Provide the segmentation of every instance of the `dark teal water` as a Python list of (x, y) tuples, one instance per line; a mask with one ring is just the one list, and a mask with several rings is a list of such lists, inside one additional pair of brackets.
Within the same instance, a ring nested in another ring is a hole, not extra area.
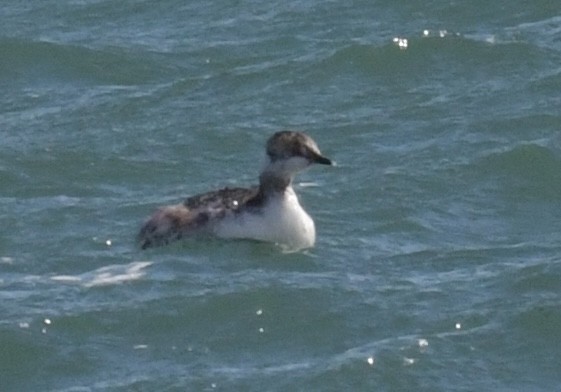
[[(35, 1), (5, 3), (0, 9), (0, 346), (0, 391), (140, 391), (233, 390), (518, 391), (554, 391), (561, 383), (561, 6), (553, 1), (442, 2), (368, 1), (344, 2), (251, 2)], [(316, 167), (298, 177), (297, 191), (316, 224), (319, 240), (312, 250), (288, 254), (273, 245), (240, 241), (193, 241), (143, 252), (136, 248), (133, 239), (141, 223), (157, 205), (177, 202), (186, 196), (227, 185), (249, 185), (255, 182), (267, 136), (281, 128), (303, 129), (315, 138), (324, 153), (339, 163), (335, 168)]]

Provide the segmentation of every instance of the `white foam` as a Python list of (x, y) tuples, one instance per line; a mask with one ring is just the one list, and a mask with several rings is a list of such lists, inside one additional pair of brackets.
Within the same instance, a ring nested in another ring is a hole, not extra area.
[(92, 277), (83, 283), (85, 287), (89, 287), (118, 284), (129, 281), (141, 279), (145, 274), (144, 269), (152, 264), (152, 262), (134, 262), (124, 265), (113, 265), (100, 268), (92, 273)]
[(79, 276), (65, 275), (59, 275), (51, 277), (51, 280), (67, 283), (72, 283), (81, 282), (82, 280)]
[(67, 283), (78, 283), (85, 287), (91, 287), (120, 284), (128, 281), (132, 281), (140, 279), (145, 275), (145, 268), (151, 265), (153, 263), (145, 261), (143, 262), (138, 261), (127, 264), (119, 265), (110, 265), (82, 274), (74, 276), (72, 275), (60, 275), (51, 277), (51, 280)]

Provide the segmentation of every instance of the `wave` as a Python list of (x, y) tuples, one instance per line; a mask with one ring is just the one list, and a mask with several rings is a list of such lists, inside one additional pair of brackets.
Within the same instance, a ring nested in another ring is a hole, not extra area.
[(561, 51), (561, 46), (558, 44), (561, 37), (561, 16), (557, 15), (552, 17), (530, 22), (521, 23), (514, 27), (506, 29), (505, 33), (513, 39), (523, 39), (532, 42), (536, 45), (550, 50)]
[(435, 72), (445, 72), (466, 75), (488, 71), (504, 74), (506, 68), (511, 70), (513, 66), (524, 67), (540, 62), (549, 55), (546, 51), (530, 42), (520, 41), (500, 37), (490, 34), (479, 34), (465, 35), (458, 33), (450, 33), (444, 30), (436, 32), (425, 30), (419, 34), (412, 36), (397, 36), (383, 44), (353, 42), (338, 49), (322, 61), (320, 70), (333, 74), (339, 74), (343, 71), (357, 71), (376, 77), (385, 78), (392, 75), (402, 78), (427, 74), (434, 77)]
[(87, 288), (99, 286), (115, 285), (130, 281), (141, 279), (145, 274), (145, 269), (150, 266), (153, 262), (133, 262), (125, 265), (113, 265), (102, 267), (93, 271), (78, 275), (59, 275), (51, 277), (51, 280), (64, 283), (79, 284)]
[(534, 143), (528, 143), (515, 146), (506, 150), (491, 153), (482, 159), (477, 168), (479, 174), (492, 179), (504, 185), (508, 189), (515, 192), (519, 196), (535, 197), (550, 200), (558, 200), (561, 196), (561, 157), (551, 148)]
[(123, 48), (97, 49), (92, 49), (82, 46), (42, 41), (33, 41), (20, 39), (0, 38), (0, 53), (4, 53), (10, 56), (0, 56), (0, 80), (12, 80), (16, 79), (35, 80), (70, 80), (74, 82), (116, 85), (128, 85), (143, 84), (157, 79), (170, 70), (155, 59), (147, 57), (145, 53), (137, 53)]

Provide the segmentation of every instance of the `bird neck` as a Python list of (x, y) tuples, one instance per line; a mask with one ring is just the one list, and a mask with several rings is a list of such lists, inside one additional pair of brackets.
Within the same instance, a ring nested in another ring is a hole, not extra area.
[(282, 193), (292, 185), (293, 175), (273, 170), (265, 169), (259, 177), (260, 185), (259, 183), (260, 192), (265, 195), (269, 195), (277, 193)]

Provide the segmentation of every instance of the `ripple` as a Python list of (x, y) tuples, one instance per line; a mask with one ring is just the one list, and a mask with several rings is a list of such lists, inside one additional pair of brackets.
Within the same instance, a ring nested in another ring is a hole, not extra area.
[(51, 280), (66, 283), (78, 283), (87, 288), (99, 286), (116, 285), (131, 281), (138, 280), (144, 277), (146, 273), (145, 269), (150, 266), (153, 262), (134, 262), (124, 265), (113, 265), (102, 267), (93, 271), (78, 275), (59, 275), (51, 277)]

